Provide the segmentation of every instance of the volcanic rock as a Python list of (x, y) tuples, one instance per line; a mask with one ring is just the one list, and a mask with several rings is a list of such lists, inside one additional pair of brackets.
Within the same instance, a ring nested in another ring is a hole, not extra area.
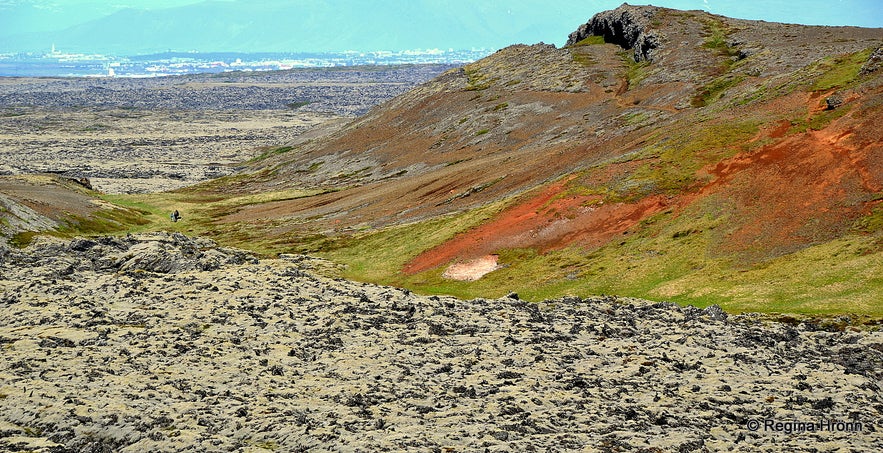
[(636, 61), (653, 61), (653, 51), (661, 46), (662, 41), (661, 37), (657, 31), (650, 30), (650, 18), (656, 13), (656, 8), (648, 7), (636, 7), (624, 4), (617, 9), (596, 14), (590, 21), (582, 25), (568, 37), (567, 45), (573, 45), (590, 36), (602, 36), (606, 42), (616, 44), (625, 49), (634, 49), (634, 59)]
[(862, 67), (860, 72), (862, 75), (866, 75), (876, 71), (883, 65), (883, 46), (880, 46), (872, 53), (866, 63)]
[[(314, 270), (330, 268), (323, 260), (300, 255), (257, 261), (244, 252), (178, 234), (158, 233), (115, 238), (39, 239), (25, 249), (2, 249), (0, 266), (0, 449), (48, 452), (99, 451), (359, 450), (364, 451), (436, 450), (502, 450), (535, 451), (597, 449), (701, 450), (708, 449), (814, 451), (835, 446), (855, 451), (879, 448), (880, 389), (883, 337), (879, 331), (820, 331), (807, 324), (791, 325), (765, 321), (754, 315), (727, 316), (719, 307), (698, 308), (612, 297), (556, 299), (536, 304), (518, 300), (514, 294), (500, 299), (461, 300), (442, 296), (422, 297), (405, 290), (324, 277)], [(787, 422), (861, 422), (861, 430), (784, 433), (751, 428), (764, 420)]]

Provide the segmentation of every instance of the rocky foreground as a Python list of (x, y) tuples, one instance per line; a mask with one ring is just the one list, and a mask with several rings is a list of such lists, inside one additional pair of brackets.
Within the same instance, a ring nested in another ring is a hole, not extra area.
[(402, 451), (554, 451), (587, 450), (700, 451), (704, 450), (767, 451), (879, 451), (883, 446), (883, 333), (822, 330), (814, 324), (767, 323), (752, 315), (728, 316), (715, 307), (704, 309), (618, 298), (564, 299), (535, 304), (517, 300), (517, 296), (494, 300), (418, 296), (403, 290), (321, 277), (328, 263), (299, 255), (261, 262), (240, 251), (219, 247), (211, 241), (164, 234), (61, 241), (42, 238), (25, 250), (0, 248), (0, 451)]

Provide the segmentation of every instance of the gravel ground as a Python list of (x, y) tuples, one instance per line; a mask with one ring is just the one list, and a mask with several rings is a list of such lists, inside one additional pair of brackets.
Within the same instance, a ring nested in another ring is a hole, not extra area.
[(404, 290), (327, 278), (332, 264), (314, 258), (290, 255), (259, 261), (241, 251), (220, 247), (208, 240), (160, 233), (116, 238), (62, 240), (41, 238), (25, 250), (0, 250), (0, 450), (61, 451), (565, 451), (879, 451), (883, 446), (883, 393), (883, 334), (878, 331), (823, 331), (818, 325), (771, 323), (752, 315), (728, 316), (716, 307), (704, 309), (609, 297), (525, 303), (515, 295), (495, 300), (419, 296)]

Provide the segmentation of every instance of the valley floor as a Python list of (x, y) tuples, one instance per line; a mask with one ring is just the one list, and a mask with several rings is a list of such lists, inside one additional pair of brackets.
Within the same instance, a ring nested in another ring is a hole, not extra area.
[(312, 69), (248, 73), (241, 72), (148, 78), (22, 78), (0, 77), (0, 175), (51, 173), (71, 178), (89, 178), (96, 190), (106, 193), (147, 193), (167, 191), (234, 173), (238, 165), (267, 151), (296, 140), (306, 131), (336, 124), (364, 113), (377, 104), (393, 97), (449, 68), (445, 65), (405, 65), (401, 66)]
[(244, 252), (178, 234), (154, 233), (112, 238), (62, 240), (38, 237), (27, 249), (0, 248), (0, 450), (66, 451), (405, 451), (543, 451), (602, 450), (683, 451), (731, 449), (735, 451), (878, 451), (882, 448), (880, 416), (883, 411), (883, 332), (825, 329), (813, 323), (767, 323), (754, 315), (728, 316), (715, 306), (704, 309), (620, 298), (560, 299), (537, 304), (520, 301), (515, 294), (494, 300), (418, 296), (404, 290), (327, 278), (330, 262), (293, 254), (259, 262)]

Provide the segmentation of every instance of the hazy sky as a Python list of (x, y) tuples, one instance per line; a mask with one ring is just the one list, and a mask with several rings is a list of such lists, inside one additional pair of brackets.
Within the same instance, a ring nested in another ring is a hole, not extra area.
[[(883, 0), (653, 0), (641, 2), (633, 0), (634, 4), (650, 4), (680, 9), (702, 9), (714, 13), (738, 18), (818, 25), (851, 25), (867, 27), (883, 27)], [(0, 48), (4, 36), (33, 32), (54, 32), (106, 16), (127, 8), (154, 10), (197, 4), (207, 0), (0, 0)], [(560, 24), (537, 24), (538, 34), (546, 42), (562, 44), (568, 33), (589, 19), (593, 13), (618, 7), (623, 0), (490, 0), (423, 0), (424, 2), (443, 5), (451, 11), (496, 11), (499, 16), (518, 14), (521, 22), (541, 17), (561, 17)], [(216, 2), (237, 2), (254, 5), (255, 9), (283, 6), (288, 9), (280, 14), (296, 14), (298, 1), (224, 0), (212, 0)], [(389, 8), (388, 4), (382, 0), (351, 1), (351, 9), (368, 11)], [(332, 3), (327, 0), (314, 0), (318, 3)], [(402, 22), (409, 19), (403, 14)], [(370, 21), (370, 13), (364, 18)], [(511, 8), (516, 3), (520, 8)], [(338, 1), (335, 5), (346, 2)]]
[[(654, 0), (647, 2), (633, 1), (632, 4), (650, 4), (681, 9), (704, 9), (714, 13), (740, 18), (819, 25), (849, 25), (883, 27), (883, 0)], [(188, 5), (203, 2), (204, 0), (0, 0), (0, 24), (4, 29), (0, 33), (9, 34), (13, 32), (58, 30), (112, 13), (125, 8), (132, 8), (149, 10)], [(582, 6), (590, 5), (598, 11), (613, 8), (621, 4), (622, 0), (583, 0), (578, 3)], [(452, 8), (466, 8), (477, 0), (439, 0), (439, 3), (449, 3)], [(551, 5), (577, 3), (565, 0), (536, 0), (537, 8), (547, 8)], [(507, 2), (498, 0), (478, 2), (484, 4), (498, 4), (501, 10), (505, 10)], [(362, 0), (354, 3), (371, 3), (371, 0)], [(374, 0), (382, 9), (383, 1)], [(261, 0), (253, 0), (256, 5)], [(232, 0), (214, 0), (219, 1), (236, 1)]]

